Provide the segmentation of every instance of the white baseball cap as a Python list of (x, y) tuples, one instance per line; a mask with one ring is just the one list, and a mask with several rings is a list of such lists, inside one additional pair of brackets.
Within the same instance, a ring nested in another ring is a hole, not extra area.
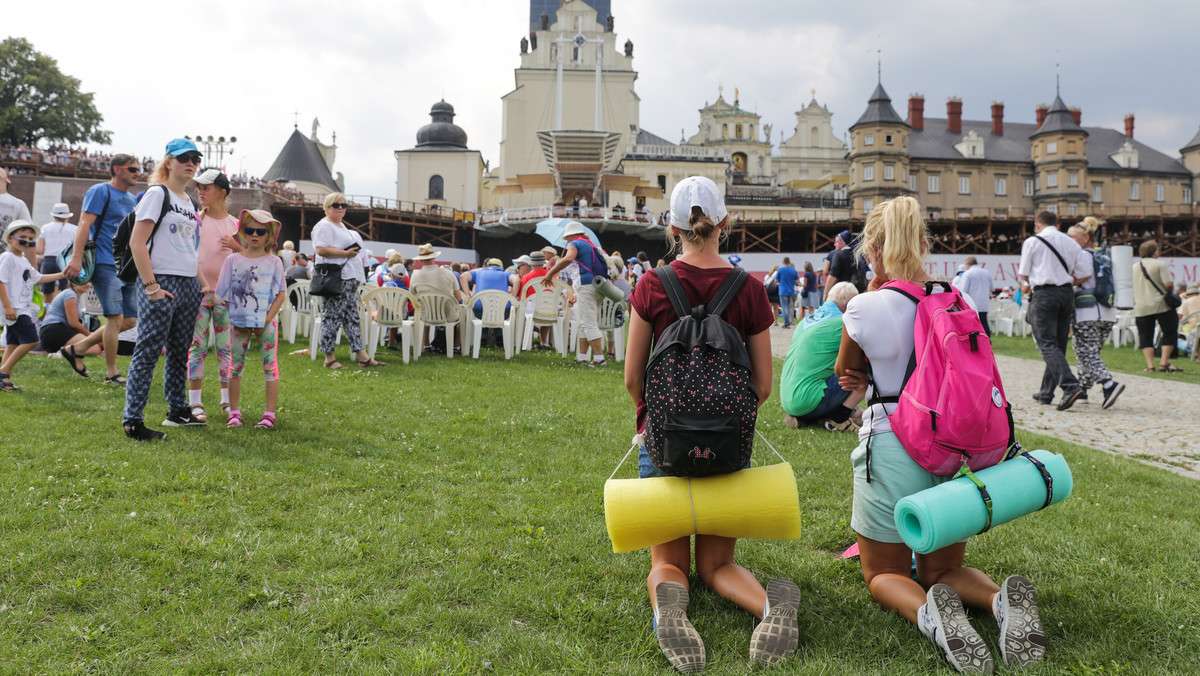
[(699, 206), (703, 213), (717, 225), (727, 217), (728, 213), (716, 184), (711, 179), (692, 175), (677, 184), (672, 192), (670, 204), (671, 208), (671, 225), (680, 230), (692, 230), (689, 220), (693, 207)]

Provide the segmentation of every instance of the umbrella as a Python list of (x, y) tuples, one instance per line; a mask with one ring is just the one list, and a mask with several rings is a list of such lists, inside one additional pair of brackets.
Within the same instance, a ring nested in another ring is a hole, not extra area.
[(581, 226), (590, 241), (598, 248), (602, 248), (599, 238), (591, 229), (575, 220), (564, 218), (548, 218), (539, 222), (536, 227), (536, 233), (548, 241), (552, 245), (559, 248), (565, 248), (567, 244), (562, 234), (568, 224), (575, 224)]

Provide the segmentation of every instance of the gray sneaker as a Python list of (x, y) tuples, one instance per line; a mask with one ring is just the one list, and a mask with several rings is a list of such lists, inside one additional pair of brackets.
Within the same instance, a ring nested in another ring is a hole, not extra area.
[(1022, 668), (1043, 660), (1045, 652), (1045, 637), (1038, 612), (1034, 587), (1030, 580), (1020, 575), (1012, 575), (1005, 580), (999, 593), (997, 620), (1000, 631), (999, 644), (1004, 661), (1009, 667)]
[(682, 584), (675, 582), (662, 582), (655, 587), (655, 633), (660, 647), (670, 663), (680, 672), (702, 672), (705, 665), (705, 651), (703, 642), (698, 633), (687, 618), (686, 611), (689, 601), (689, 592)]
[(952, 587), (940, 583), (932, 586), (927, 593), (927, 603), (917, 619), (932, 642), (943, 650), (949, 663), (961, 673), (992, 673), (994, 669), (994, 660), (987, 646), (968, 621), (961, 600)]
[(767, 586), (767, 608), (763, 618), (753, 632), (750, 645), (750, 654), (752, 661), (769, 665), (774, 664), (791, 655), (797, 647), (799, 635), (797, 616), (800, 593), (797, 585), (787, 579), (772, 579)]

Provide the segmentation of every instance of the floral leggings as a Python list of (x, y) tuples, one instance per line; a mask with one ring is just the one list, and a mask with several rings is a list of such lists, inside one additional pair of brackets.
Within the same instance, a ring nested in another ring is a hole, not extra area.
[(1093, 385), (1099, 383), (1103, 384), (1110, 380), (1111, 376), (1099, 354), (1106, 338), (1110, 335), (1113, 322), (1101, 321), (1076, 322), (1074, 329), (1074, 346), (1077, 359), (1080, 385), (1085, 391)]
[(364, 348), (361, 333), (357, 291), (360, 283), (355, 279), (342, 280), (342, 292), (339, 296), (327, 297), (322, 300), (322, 311), (321, 332), (319, 346), (320, 351), (327, 354), (334, 352), (339, 327), (345, 331), (352, 351), (356, 353)]
[(231, 343), (230, 322), (227, 304), (214, 302), (215, 294), (209, 294), (202, 299), (196, 322), (188, 357), (188, 380), (202, 380), (204, 376), (204, 367), (209, 347), (207, 336), (210, 325), (214, 333), (215, 348), (218, 356), (219, 379), (222, 384), (228, 383), (231, 366)]
[[(263, 370), (266, 382), (271, 382), (279, 380), (279, 373), (277, 357), (278, 335), (278, 320), (273, 320), (271, 325), (267, 327), (259, 338), (260, 349), (262, 356)], [(253, 335), (248, 329), (234, 328), (233, 332), (231, 356), (232, 363), (231, 378), (240, 379), (244, 370), (247, 354)]]

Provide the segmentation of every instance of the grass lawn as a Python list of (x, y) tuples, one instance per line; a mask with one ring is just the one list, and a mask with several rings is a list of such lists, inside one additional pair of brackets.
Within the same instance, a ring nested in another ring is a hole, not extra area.
[[(1099, 354), (1110, 372), (1133, 374), (1195, 384), (1200, 384), (1200, 364), (1188, 361), (1188, 355), (1172, 354), (1171, 363), (1183, 369), (1184, 373), (1144, 372), (1145, 360), (1142, 351), (1135, 346), (1128, 343), (1119, 348), (1113, 347), (1112, 343), (1108, 341)], [(998, 354), (1043, 361), (1031, 336), (1007, 336), (995, 333), (992, 337), (993, 350)], [(1073, 344), (1068, 347), (1066, 357), (1073, 368), (1077, 364)], [(1159, 357), (1154, 357), (1156, 367), (1159, 362)]]
[[(508, 363), (495, 348), (478, 360), (434, 356), (370, 371), (327, 371), (306, 357), (285, 355), (278, 430), (210, 428), (171, 430), (165, 443), (135, 445), (120, 434), (123, 391), (100, 383), (101, 362), (91, 359), (92, 379), (77, 378), (63, 362), (31, 355), (16, 370), (20, 393), (0, 393), (0, 673), (110, 673), (673, 674), (652, 637), (646, 591), (647, 551), (613, 554), (604, 527), (601, 488), (632, 437), (633, 408), (622, 386), (621, 370), (576, 368), (556, 356), (527, 353)], [(997, 578), (1019, 571), (1036, 582), (1048, 636), (1048, 661), (1028, 674), (1200, 673), (1200, 494), (1195, 483), (1163, 470), (1026, 433), (1024, 445), (1066, 453), (1074, 472), (1075, 494), (1064, 503), (973, 539), (967, 561)], [(939, 651), (899, 617), (882, 612), (870, 599), (856, 562), (835, 557), (854, 540), (850, 527), (852, 437), (817, 430), (787, 431), (775, 396), (765, 407), (760, 429), (794, 465), (805, 528), (800, 541), (744, 541), (738, 559), (763, 579), (786, 575), (802, 588), (799, 654), (771, 671), (782, 674), (951, 674)], [(707, 590), (694, 590), (691, 616), (708, 647), (709, 674), (750, 674), (747, 646), (754, 619)], [(245, 414), (251, 425), (261, 411), (262, 375), (247, 368)], [(154, 426), (165, 415), (160, 386), (154, 386), (146, 418)], [(990, 619), (977, 616), (976, 626), (993, 647), (998, 632)], [(215, 368), (210, 368), (209, 403), (216, 398)], [(770, 463), (770, 452), (760, 446), (755, 457)], [(637, 474), (629, 462), (619, 476)]]

